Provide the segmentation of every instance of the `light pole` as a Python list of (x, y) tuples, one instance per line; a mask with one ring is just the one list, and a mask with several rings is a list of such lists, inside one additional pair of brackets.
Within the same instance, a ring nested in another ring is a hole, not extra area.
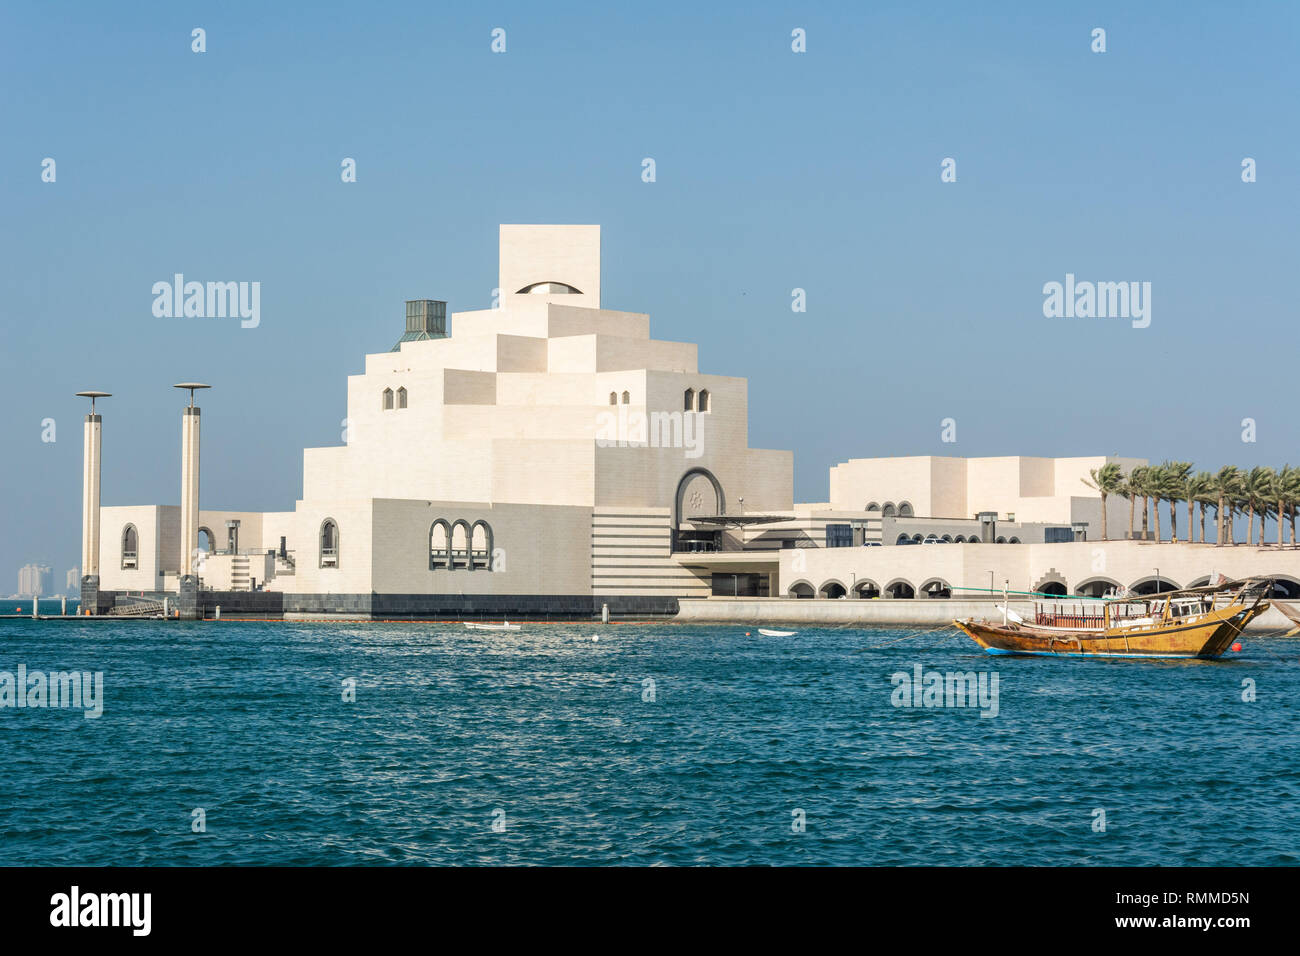
[(110, 397), (110, 393), (99, 391), (80, 391), (77, 396), (91, 398), (91, 412), (85, 419), (83, 439), (83, 514), (81, 591), (79, 613), (98, 613), (98, 600), (100, 537), (100, 499), (101, 475), (102, 421), (96, 410), (96, 399)]
[(210, 388), (205, 384), (194, 382), (183, 382), (172, 386), (189, 391), (190, 405), (183, 409), (182, 436), (181, 541), (180, 567), (178, 579), (178, 614), (183, 619), (196, 619), (201, 615), (198, 603), (198, 579), (193, 570), (199, 524), (200, 409), (193, 404), (195, 390)]

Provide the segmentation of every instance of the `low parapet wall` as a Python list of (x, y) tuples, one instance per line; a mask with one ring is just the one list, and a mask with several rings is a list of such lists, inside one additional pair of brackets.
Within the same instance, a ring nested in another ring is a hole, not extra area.
[[(929, 599), (889, 600), (759, 598), (711, 598), (697, 601), (682, 601), (676, 621), (705, 623), (837, 625), (866, 626), (910, 625), (918, 626), (950, 624), (955, 618), (997, 619), (1000, 615), (991, 601)], [(1247, 626), (1250, 631), (1288, 631), (1294, 626), (1278, 609), (1271, 608)], [(1008, 605), (1027, 620), (1034, 615), (1034, 602), (1013, 600)], [(1069, 604), (1068, 599), (1062, 599), (1062, 605)]]

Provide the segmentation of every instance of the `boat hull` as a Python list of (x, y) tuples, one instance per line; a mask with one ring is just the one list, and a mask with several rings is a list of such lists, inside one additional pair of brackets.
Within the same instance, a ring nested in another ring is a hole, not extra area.
[(1221, 657), (1240, 636), (1245, 624), (1268, 608), (1266, 601), (1250, 608), (1236, 606), (1211, 612), (1193, 622), (1156, 628), (1070, 631), (1063, 629), (1048, 631), (1027, 625), (966, 621), (955, 621), (955, 625), (991, 654), (1066, 657), (1200, 658), (1211, 659)]

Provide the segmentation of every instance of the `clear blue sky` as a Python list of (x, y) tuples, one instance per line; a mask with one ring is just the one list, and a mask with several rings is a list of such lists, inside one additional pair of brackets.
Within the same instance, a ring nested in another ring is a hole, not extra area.
[[(1292, 3), (874, 4), (492, 4), (35, 3), (8, 1), (0, 14), (0, 298), (4, 331), (0, 429), (0, 593), (14, 589), (18, 565), (34, 559), (54, 565), (56, 589), (79, 555), (82, 388), (105, 389), (104, 504), (179, 501), (180, 379), (213, 383), (204, 399), (203, 504), (214, 508), (289, 509), (301, 491), (301, 448), (338, 442), (347, 375), (401, 334), (404, 298), (444, 298), (452, 311), (486, 308), (495, 280), (499, 222), (602, 223), (605, 306), (649, 313), (655, 337), (699, 342), (702, 371), (749, 377), (752, 446), (794, 449), (796, 500), (824, 500), (828, 466), (850, 457), (913, 454), (1113, 454), (1194, 459), (1200, 466), (1300, 463), (1293, 380), (1298, 196), (1297, 7)], [(247, 331), (231, 320), (155, 319), (150, 286), (177, 271), (195, 279), (261, 281), (262, 326)], [(1152, 282), (1152, 326), (1139, 331), (1120, 319), (1044, 319), (1042, 286), (1070, 272), (1082, 279)], [(340, 182), (341, 158), (357, 159), (358, 183)], [(1241, 443), (1242, 418), (1258, 420), (1258, 443)], [(940, 183), (942, 158), (956, 158), (958, 182)], [(940, 442), (942, 418), (956, 418), (958, 443)], [(808, 312), (790, 312), (792, 288), (807, 289)], [(1242, 184), (1240, 162), (1256, 158), (1259, 182)], [(792, 28), (807, 30), (807, 54), (790, 52)], [(507, 29), (507, 53), (490, 52), (492, 28)], [(1092, 28), (1107, 29), (1107, 53), (1090, 52)], [(207, 53), (191, 53), (191, 28), (207, 30)], [(640, 181), (645, 156), (657, 160), (657, 183)], [(57, 183), (41, 182), (43, 158), (57, 160)], [(43, 418), (57, 420), (57, 442), (41, 442)]]

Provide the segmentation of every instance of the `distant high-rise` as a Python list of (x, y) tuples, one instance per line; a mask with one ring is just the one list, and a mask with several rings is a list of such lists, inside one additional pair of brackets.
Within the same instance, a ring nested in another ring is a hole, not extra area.
[(78, 594), (80, 589), (80, 579), (81, 577), (79, 568), (74, 567), (68, 570), (66, 574), (65, 592), (70, 595)]
[(52, 570), (50, 566), (30, 563), (19, 570), (19, 583), (18, 592), (20, 596), (30, 596), (39, 597), (49, 593), (52, 581)]

